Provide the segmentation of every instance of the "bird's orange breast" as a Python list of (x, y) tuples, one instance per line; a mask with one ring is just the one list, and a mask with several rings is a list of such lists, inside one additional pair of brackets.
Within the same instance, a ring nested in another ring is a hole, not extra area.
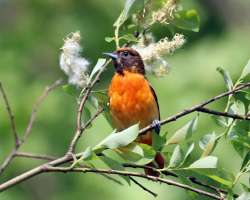
[(122, 130), (130, 126), (139, 122), (141, 128), (151, 124), (154, 119), (158, 119), (159, 114), (156, 101), (152, 93), (150, 86), (148, 82), (143, 75), (136, 73), (125, 71), (123, 75), (116, 73), (112, 79), (108, 92), (110, 100), (110, 110), (114, 126), (119, 130)]

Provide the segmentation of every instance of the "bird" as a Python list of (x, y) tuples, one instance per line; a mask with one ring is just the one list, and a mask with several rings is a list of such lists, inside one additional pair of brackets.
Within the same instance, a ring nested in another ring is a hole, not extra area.
[[(115, 70), (114, 74), (108, 88), (109, 108), (113, 126), (119, 131), (121, 131), (139, 122), (139, 127), (142, 128), (152, 124), (154, 126), (156, 133), (160, 133), (160, 112), (157, 97), (155, 92), (149, 81), (147, 80), (143, 61), (141, 56), (135, 49), (128, 47), (122, 47), (111, 53), (103, 53), (112, 59)], [(151, 163), (147, 164), (148, 168), (145, 168), (146, 175), (159, 176), (159, 173), (152, 168), (164, 168), (164, 156), (159, 152), (157, 152), (154, 159)], [(152, 130), (151, 130), (139, 135), (136, 142), (145, 144), (152, 145)]]

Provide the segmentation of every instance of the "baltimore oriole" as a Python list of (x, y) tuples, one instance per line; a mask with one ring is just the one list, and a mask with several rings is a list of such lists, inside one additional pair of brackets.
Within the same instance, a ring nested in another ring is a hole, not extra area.
[[(140, 55), (137, 51), (131, 48), (125, 47), (126, 48), (121, 48), (116, 51), (112, 53), (104, 53), (111, 57), (116, 71), (109, 86), (108, 92), (110, 112), (113, 124), (115, 128), (119, 131), (123, 130), (139, 122), (140, 128), (143, 128), (151, 124), (155, 124), (156, 130), (159, 134), (160, 128), (159, 123), (157, 123), (160, 119), (159, 107), (156, 94), (148, 81), (145, 77), (145, 73), (144, 64)], [(144, 134), (138, 136), (137, 142), (152, 145), (152, 131), (149, 131)], [(164, 157), (158, 152), (155, 157), (155, 162), (149, 163), (148, 166), (160, 168), (164, 168)], [(156, 176), (160, 175), (151, 169), (144, 170), (146, 174)]]

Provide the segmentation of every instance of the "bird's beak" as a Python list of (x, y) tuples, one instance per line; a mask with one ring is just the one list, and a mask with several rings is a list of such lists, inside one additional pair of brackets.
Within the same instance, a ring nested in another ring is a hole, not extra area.
[(118, 59), (118, 55), (115, 53), (102, 53), (107, 56), (108, 56), (113, 59), (115, 60)]

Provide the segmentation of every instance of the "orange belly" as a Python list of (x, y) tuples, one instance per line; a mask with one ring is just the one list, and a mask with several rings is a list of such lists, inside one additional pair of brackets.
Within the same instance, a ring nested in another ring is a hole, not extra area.
[(119, 130), (125, 129), (134, 124), (139, 123), (141, 129), (142, 128), (152, 123), (153, 120), (158, 119), (159, 113), (158, 109), (157, 104), (147, 80), (145, 79), (143, 75), (126, 71), (125, 70), (124, 75), (121, 75), (116, 73), (113, 78), (110, 85), (108, 93), (110, 100), (110, 110), (113, 122), (114, 127)]

